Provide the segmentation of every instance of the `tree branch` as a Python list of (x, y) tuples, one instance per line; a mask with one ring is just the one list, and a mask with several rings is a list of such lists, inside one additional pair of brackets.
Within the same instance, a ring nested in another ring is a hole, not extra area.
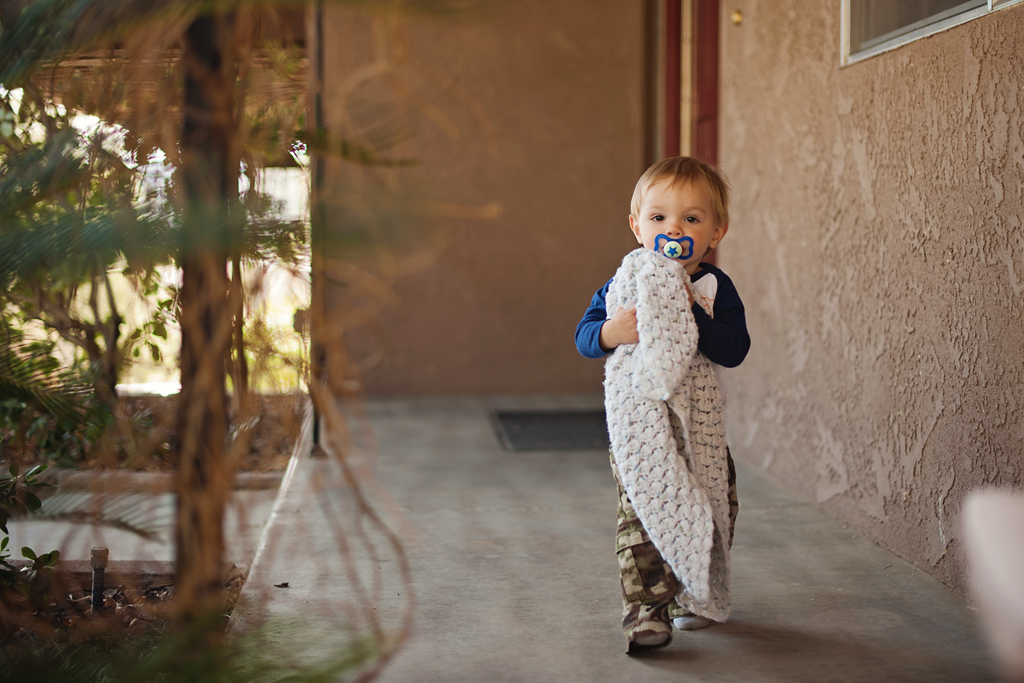
[[(49, 300), (38, 281), (33, 280), (29, 283), (37, 294), (34, 300), (36, 310), (33, 317), (58, 333), (62, 338), (78, 347), (83, 349), (92, 361), (100, 360), (102, 353), (94, 339), (95, 329), (87, 324), (72, 317), (64, 307)], [(11, 293), (7, 294), (14, 299), (21, 299), (27, 303), (30, 299)], [(81, 336), (73, 334), (73, 330), (79, 332)]]
[(117, 308), (107, 269), (102, 269), (104, 284), (106, 290), (108, 303), (111, 312), (109, 322), (104, 328), (104, 335), (106, 347), (105, 352), (105, 366), (111, 390), (116, 395), (116, 386), (118, 378), (117, 355), (119, 330), (122, 320)]

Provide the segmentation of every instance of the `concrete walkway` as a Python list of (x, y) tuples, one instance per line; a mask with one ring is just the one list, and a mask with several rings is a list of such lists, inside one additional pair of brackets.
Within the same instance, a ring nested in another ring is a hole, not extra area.
[[(60, 551), (62, 562), (60, 571), (81, 574), (90, 572), (90, 549), (101, 545), (109, 550), (110, 574), (169, 576), (174, 572), (174, 538), (175, 498), (169, 491), (169, 475), (131, 472), (63, 472), (65, 476), (50, 478), (59, 487), (46, 491), (42, 508), (37, 514), (11, 520), (8, 525), (10, 536), (9, 548), (16, 561), (21, 559), (21, 547), (28, 546), (39, 552)], [(242, 573), (247, 571), (276, 498), (273, 474), (240, 477), (241, 483), (228, 499), (225, 520), (225, 562), (237, 566)], [(150, 534), (148, 538), (111, 524), (90, 523), (91, 516), (129, 524)]]
[(336, 461), (301, 458), (294, 463), (271, 518), (234, 617), (236, 634), (257, 626), (267, 645), (289, 649), (300, 664), (344, 651), (377, 622), (387, 632), (399, 629), (412, 587), (416, 597), (412, 635), (379, 677), (389, 683), (536, 681), (894, 681), (998, 681), (967, 604), (923, 572), (869, 542), (749, 468), (739, 467), (741, 509), (733, 551), (734, 611), (731, 621), (698, 632), (678, 633), (670, 647), (644, 658), (627, 658), (619, 625), (621, 604), (614, 553), (615, 493), (605, 451), (509, 452), (502, 449), (488, 420), (495, 408), (599, 407), (599, 397), (485, 398), (372, 401), (362, 417), (350, 413), (348, 425), (373, 428), (376, 450), (366, 432), (347, 441), (348, 462), (359, 472), (377, 471), (379, 486), (368, 480), (363, 490), (400, 537), (410, 564), (412, 586), (401, 581), (401, 560), (366, 515), (357, 523), (355, 497)]

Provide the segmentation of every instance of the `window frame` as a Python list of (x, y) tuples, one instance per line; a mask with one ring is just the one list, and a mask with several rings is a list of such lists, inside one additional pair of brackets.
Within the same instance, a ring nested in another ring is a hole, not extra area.
[(917, 28), (898, 35), (863, 50), (851, 53), (850, 48), (850, 32), (851, 28), (850, 13), (851, 0), (841, 0), (841, 45), (840, 68), (852, 65), (925, 37), (929, 36), (1000, 10), (1022, 3), (1024, 0), (987, 0), (986, 4)]

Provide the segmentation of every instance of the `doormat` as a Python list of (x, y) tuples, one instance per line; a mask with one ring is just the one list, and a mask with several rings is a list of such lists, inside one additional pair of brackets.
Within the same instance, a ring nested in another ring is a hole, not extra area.
[(538, 450), (588, 450), (595, 449), (606, 450), (610, 447), (604, 410), (595, 411), (523, 412), (501, 411), (494, 413), (493, 421), (497, 434), (505, 449), (513, 451)]

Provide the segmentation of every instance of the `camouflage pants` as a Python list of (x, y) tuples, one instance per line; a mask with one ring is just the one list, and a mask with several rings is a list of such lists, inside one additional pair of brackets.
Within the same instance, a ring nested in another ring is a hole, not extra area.
[[(616, 536), (616, 552), (618, 559), (624, 608), (622, 624), (628, 642), (632, 642), (635, 633), (671, 633), (671, 619), (689, 614), (674, 599), (678, 591), (678, 582), (670, 567), (653, 544), (638, 517), (623, 487), (617, 466), (612, 456), (611, 465), (618, 492), (618, 520)], [(729, 497), (730, 547), (738, 511), (735, 466), (727, 449), (729, 477), (728, 499)]]

